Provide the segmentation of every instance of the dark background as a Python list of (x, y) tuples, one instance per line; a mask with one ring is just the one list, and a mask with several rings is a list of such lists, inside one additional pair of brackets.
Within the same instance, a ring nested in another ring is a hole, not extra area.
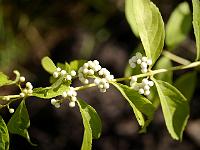
[[(134, 36), (126, 20), (124, 12), (124, 0), (22, 0), (0, 0), (0, 70), (13, 77), (12, 70), (17, 68), (35, 87), (44, 86), (48, 86), (49, 76), (42, 68), (40, 62), (41, 58), (47, 55), (55, 62), (68, 62), (75, 59), (95, 59), (99, 60), (102, 66), (106, 67), (117, 77), (123, 77), (124, 71), (132, 52), (137, 46), (140, 41)], [(138, 134), (139, 127), (131, 109), (123, 99), (121, 95), (112, 87), (104, 94), (98, 92), (98, 89), (94, 88), (79, 92), (79, 96), (95, 108), (101, 117), (103, 125), (103, 130), (101, 138), (93, 141), (93, 150), (157, 150), (194, 150), (200, 148), (200, 117), (199, 86), (197, 83), (197, 87), (191, 103), (191, 115), (189, 123), (183, 137), (183, 142), (173, 141), (167, 131), (160, 108), (156, 113), (154, 120), (150, 125), (146, 134)], [(33, 147), (23, 138), (16, 135), (11, 135), (11, 141), (10, 150), (73, 150), (80, 149), (83, 135), (83, 127), (78, 108), (69, 108), (67, 104), (62, 105), (60, 109), (53, 108), (49, 101), (35, 98), (28, 98), (27, 103), (31, 121), (31, 126), (29, 129), (30, 136), (33, 142), (38, 144), (38, 147)], [(192, 29), (186, 40), (174, 52), (189, 59), (194, 58), (195, 45), (194, 41), (194, 37)], [(183, 1), (179, 0), (158, 0), (154, 1), (159, 8), (166, 24), (170, 14), (177, 5)], [(11, 116), (7, 109), (2, 109), (1, 114), (7, 122)], [(0, 92), (1, 94), (18, 92), (15, 88), (7, 89), (2, 88)], [(174, 79), (184, 73), (179, 71), (174, 73)], [(74, 86), (80, 84), (76, 80)], [(18, 103), (11, 105), (16, 108)], [(191, 2), (188, 1), (191, 7)]]

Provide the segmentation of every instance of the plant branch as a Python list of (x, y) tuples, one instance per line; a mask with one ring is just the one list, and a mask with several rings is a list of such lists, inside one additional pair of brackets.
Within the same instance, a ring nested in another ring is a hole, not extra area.
[(180, 64), (187, 65), (191, 63), (189, 60), (185, 59), (174, 54), (168, 51), (163, 51), (162, 55), (163, 53), (163, 57), (164, 56)]

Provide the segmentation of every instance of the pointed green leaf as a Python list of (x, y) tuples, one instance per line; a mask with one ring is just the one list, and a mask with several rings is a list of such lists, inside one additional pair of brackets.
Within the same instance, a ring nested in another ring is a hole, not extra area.
[(152, 59), (153, 63), (155, 63), (155, 62), (160, 55), (162, 51), (164, 44), (164, 38), (165, 34), (164, 29), (164, 24), (162, 18), (158, 9), (150, 0), (131, 0), (133, 1), (132, 6), (139, 34), (147, 57)]
[(197, 54), (196, 60), (199, 60), (200, 58), (200, 1), (198, 0), (192, 0), (193, 8), (193, 24), (194, 32), (196, 40)]
[(84, 63), (88, 62), (85, 60), (73, 60), (75, 61), (71, 61), (70, 64), (71, 70), (79, 71), (77, 70), (84, 65)]
[(68, 90), (69, 89), (69, 85), (65, 84), (62, 84), (57, 88), (48, 87), (42, 88), (43, 87), (39, 88), (35, 88), (34, 87), (32, 96), (39, 97), (39, 98), (48, 99), (58, 96), (62, 95), (63, 92)]
[(9, 150), (9, 135), (8, 130), (6, 124), (1, 116), (0, 117), (0, 150)]
[(78, 105), (82, 116), (84, 128), (84, 134), (83, 139), (82, 146), (81, 150), (91, 150), (92, 146), (92, 139), (96, 139), (100, 137), (102, 128), (101, 122), (100, 118), (94, 108), (89, 105), (82, 100), (80, 98), (78, 101)]
[(189, 117), (189, 106), (187, 100), (175, 87), (168, 83), (160, 80), (157, 80), (153, 79), (155, 83), (158, 93), (160, 100), (163, 113), (166, 125), (169, 132), (173, 139), (180, 140), (182, 140), (182, 136)]
[[(167, 69), (172, 67), (172, 63), (170, 59), (166, 57), (161, 57), (156, 64), (155, 69)], [(155, 78), (159, 80), (162, 80), (167, 82), (172, 83), (173, 79), (173, 72), (171, 71), (167, 71), (169, 72), (162, 73), (155, 75)]]
[(47, 72), (51, 74), (56, 71), (56, 67), (57, 68), (53, 62), (50, 58), (46, 56), (46, 57), (43, 58), (41, 62), (41, 63), (43, 67)]
[(20, 104), (13, 115), (9, 121), (7, 127), (8, 125), (8, 128), (9, 132), (13, 134), (17, 134), (27, 139), (29, 143), (31, 143), (33, 145), (30, 139), (29, 134), (27, 129), (30, 127), (30, 121), (28, 112), (25, 104), (25, 100), (22, 100)]
[(190, 101), (192, 97), (196, 86), (196, 82), (197, 78), (196, 72), (190, 72), (188, 73), (187, 73), (179, 77), (175, 82), (175, 87), (180, 90), (181, 93), (186, 97), (188, 101)]
[(126, 18), (133, 32), (136, 37), (139, 37), (139, 35), (138, 31), (137, 26), (133, 12), (133, 1), (131, 0), (125, 0), (125, 12)]
[(184, 40), (185, 40), (191, 28), (192, 22), (192, 18), (189, 5), (187, 2), (183, 2), (179, 4), (172, 13), (167, 23), (166, 28), (166, 42), (168, 49), (172, 50), (173, 49)]
[(93, 139), (98, 139), (100, 137), (102, 128), (101, 121), (101, 120), (95, 109), (91, 106), (87, 104), (87, 103), (80, 99), (79, 98), (78, 104), (79, 102), (79, 106), (82, 116), (84, 116), (88, 119), (85, 121), (88, 121), (92, 130), (92, 133)]
[[(113, 82), (112, 83), (121, 93), (127, 101), (128, 101), (134, 112), (139, 124), (141, 125), (144, 130), (142, 131), (145, 131), (146, 126), (149, 124), (153, 117), (155, 109), (151, 102), (143, 96), (141, 95), (136, 91), (125, 85), (119, 83)], [(147, 118), (147, 122), (145, 119), (146, 116)], [(145, 118), (144, 116), (142, 115), (145, 115)]]
[(0, 72), (0, 88), (2, 86), (11, 84), (13, 81), (11, 80), (9, 80), (8, 75), (7, 77), (4, 73)]

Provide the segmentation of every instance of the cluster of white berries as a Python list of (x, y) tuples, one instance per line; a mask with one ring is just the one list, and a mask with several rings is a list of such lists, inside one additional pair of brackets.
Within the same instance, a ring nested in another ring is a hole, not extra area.
[[(77, 93), (73, 87), (70, 87), (68, 91), (64, 91), (62, 94), (63, 99), (64, 98), (68, 98), (70, 100), (69, 105), (69, 107), (75, 107), (75, 106), (77, 99)], [(56, 108), (60, 108), (61, 104), (61, 100), (51, 99), (51, 104), (55, 106)]]
[(137, 83), (137, 78), (136, 76), (132, 76), (131, 78), (130, 85), (134, 90), (138, 91), (139, 94), (145, 94), (143, 95), (148, 96), (150, 93), (150, 86), (151, 88), (154, 84), (154, 82), (150, 80), (149, 80), (146, 78), (142, 79), (142, 82), (141, 83)]
[(92, 61), (89, 61), (85, 63), (84, 64), (83, 66), (79, 68), (78, 72), (78, 76), (80, 81), (85, 84), (88, 84), (89, 82), (89, 80), (87, 78), (88, 76), (92, 76), (102, 68), (99, 64), (100, 63), (96, 60)]
[(62, 70), (61, 68), (57, 67), (55, 72), (53, 72), (53, 76), (54, 78), (58, 78), (60, 76), (65, 76), (63, 75), (67, 76), (64, 78), (69, 81), (73, 78), (72, 77), (76, 76), (76, 71), (73, 70), (69, 73), (68, 74), (66, 70)]
[(107, 92), (105, 91), (109, 88), (109, 84), (108, 80), (107, 80), (104, 78), (96, 78), (94, 81), (95, 85), (96, 84), (100, 90), (100, 92)]
[(80, 81), (85, 84), (88, 84), (89, 82), (90, 81), (86, 78), (89, 76), (91, 76), (98, 77), (94, 79), (94, 83), (97, 85), (101, 92), (106, 92), (106, 91), (109, 87), (109, 81), (114, 79), (114, 76), (110, 74), (110, 73), (106, 68), (102, 68), (99, 64), (100, 63), (96, 60), (92, 61), (90, 61), (86, 62), (82, 67), (81, 66), (78, 72), (78, 76)]
[[(33, 87), (31, 83), (30, 82), (26, 82), (25, 86), (26, 84), (26, 86), (23, 90), (22, 88), (22, 92), (20, 94), (21, 97), (24, 97), (28, 95), (29, 96), (31, 96), (33, 92)], [(21, 76), (19, 79), (19, 80), (21, 83), (25, 82), (25, 77)]]
[(137, 51), (136, 55), (129, 59), (129, 63), (131, 67), (131, 68), (135, 68), (137, 64), (140, 65), (141, 69), (142, 74), (143, 73), (146, 73), (148, 70), (148, 66), (152, 65), (152, 60), (147, 58), (148, 57), (142, 56), (142, 54), (138, 52)]

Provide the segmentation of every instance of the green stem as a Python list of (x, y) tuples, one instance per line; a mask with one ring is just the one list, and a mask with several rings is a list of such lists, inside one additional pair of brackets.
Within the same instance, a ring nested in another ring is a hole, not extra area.
[[(198, 66), (200, 66), (200, 61), (196, 61), (198, 62), (194, 62), (187, 65), (183, 65), (172, 67), (167, 69), (163, 69), (153, 70), (148, 72), (144, 74), (133, 75), (136, 76), (138, 78), (146, 77), (155, 75), (156, 74), (162, 73), (170, 71), (182, 70), (185, 69), (194, 68)], [(76, 87), (75, 90), (82, 90), (92, 87), (96, 86), (93, 82), (92, 84), (84, 85), (85, 86)], [(132, 77), (126, 77), (122, 78), (118, 78), (111, 81), (118, 82), (128, 80), (132, 79), (130, 78)]]
[(176, 62), (181, 64), (186, 65), (190, 64), (191, 62), (188, 60), (178, 56), (168, 51), (163, 51), (162, 55), (163, 53), (163, 57), (164, 56)]

